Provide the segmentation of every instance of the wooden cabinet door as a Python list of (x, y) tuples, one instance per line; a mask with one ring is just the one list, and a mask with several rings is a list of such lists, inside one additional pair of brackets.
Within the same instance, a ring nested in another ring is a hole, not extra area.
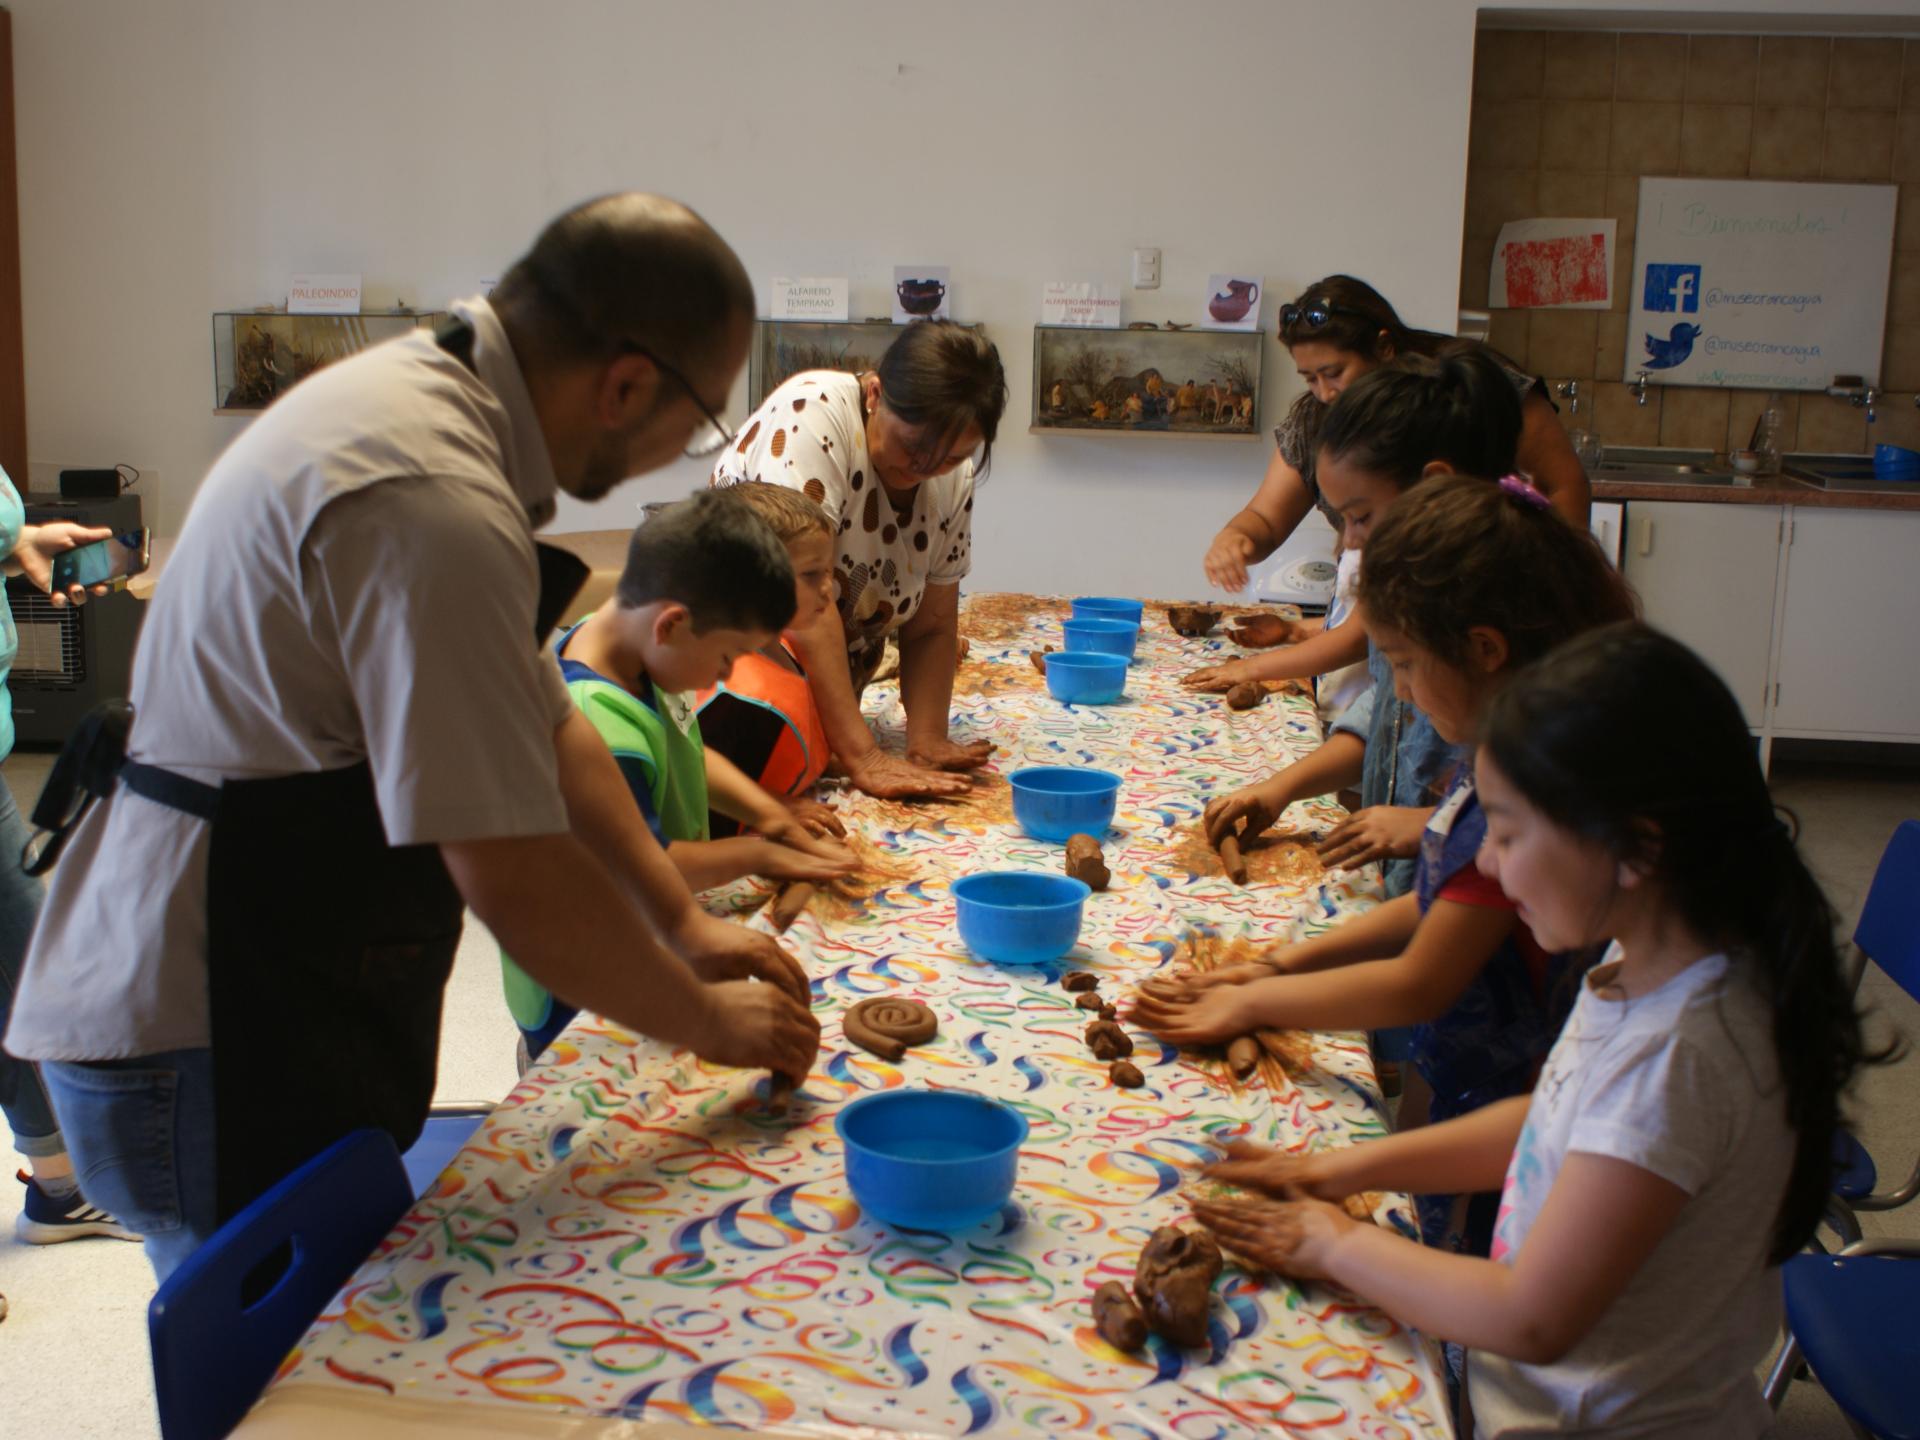
[(1775, 591), (1783, 518), (1782, 507), (1724, 503), (1630, 502), (1627, 506), (1622, 572), (1640, 595), (1645, 620), (1690, 646), (1715, 668), (1737, 697), (1750, 727), (1759, 729), (1765, 716)]
[(1920, 739), (1920, 512), (1794, 508), (1785, 553), (1786, 577), (1774, 720), (1776, 731), (1893, 740)]

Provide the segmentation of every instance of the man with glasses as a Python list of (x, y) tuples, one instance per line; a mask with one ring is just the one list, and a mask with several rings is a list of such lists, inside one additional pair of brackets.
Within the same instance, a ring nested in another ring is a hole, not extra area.
[(217, 462), (204, 483), (145, 620), (133, 694), (135, 717), (117, 782), (73, 827), (27, 965), (6, 1045), (41, 1066), (91, 1199), (142, 1232), (162, 1279), (224, 1220), (300, 1162), (356, 1126), (384, 1125), (404, 1148), (421, 1129), (433, 1088), (442, 992), (467, 906), (532, 974), (567, 999), (714, 1061), (805, 1076), (818, 1046), (803, 973), (770, 939), (705, 915), (646, 828), (606, 747), (571, 703), (543, 640), (577, 589), (585, 567), (533, 539), (562, 490), (585, 501), (724, 435), (716, 420), (749, 345), (754, 294), (737, 257), (696, 214), (653, 195), (621, 194), (587, 203), (557, 218), (487, 298), (457, 303), (448, 325), (363, 352), (308, 379), (264, 414)]

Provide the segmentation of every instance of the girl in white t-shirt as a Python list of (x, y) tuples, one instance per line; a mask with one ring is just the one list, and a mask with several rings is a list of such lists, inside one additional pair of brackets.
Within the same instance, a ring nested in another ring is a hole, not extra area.
[[(1833, 912), (1774, 810), (1737, 702), (1716, 675), (1683, 645), (1631, 621), (1580, 636), (1512, 680), (1488, 708), (1475, 768), (1489, 829), (1480, 859), (1547, 950), (1614, 942), (1588, 979), (1533, 1092), (1459, 1119), (1322, 1155), (1286, 1158), (1246, 1147), (1208, 1173), (1251, 1190), (1318, 1198), (1201, 1203), (1195, 1211), (1230, 1249), (1287, 1274), (1342, 1284), (1411, 1326), (1466, 1347), (1473, 1433), (1484, 1436), (1754, 1437), (1771, 1423), (1753, 1373), (1779, 1330), (1779, 1265), (1809, 1241), (1826, 1205), (1840, 1093), (1864, 1055), (1856, 1012), (1835, 951)], [(1426, 1250), (1325, 1202), (1362, 1190), (1465, 1191), (1502, 1188), (1491, 1259)]]

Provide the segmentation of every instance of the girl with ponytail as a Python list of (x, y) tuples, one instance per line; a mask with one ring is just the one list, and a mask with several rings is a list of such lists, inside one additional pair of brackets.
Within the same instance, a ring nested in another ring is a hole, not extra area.
[[(1508, 893), (1542, 945), (1555, 950), (1611, 941), (1605, 960), (1590, 972), (1533, 1093), (1454, 1121), (1301, 1162), (1261, 1155), (1217, 1168), (1251, 1188), (1318, 1198), (1200, 1206), (1201, 1215), (1234, 1250), (1291, 1275), (1330, 1278), (1419, 1329), (1466, 1346), (1474, 1433), (1485, 1436), (1758, 1437), (1771, 1424), (1754, 1373), (1779, 1328), (1779, 1265), (1810, 1240), (1827, 1200), (1841, 1091), (1865, 1056), (1857, 1014), (1835, 950), (1833, 912), (1774, 810), (1737, 702), (1710, 668), (1678, 642), (1631, 621), (1578, 637), (1517, 677), (1486, 707), (1475, 763), (1488, 827), (1479, 867)], [(1327, 1201), (1357, 1190), (1503, 1187), (1491, 1260), (1435, 1254), (1353, 1221)]]

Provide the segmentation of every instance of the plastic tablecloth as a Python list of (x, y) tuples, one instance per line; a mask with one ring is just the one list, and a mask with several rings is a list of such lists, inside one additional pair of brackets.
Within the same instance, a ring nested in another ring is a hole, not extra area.
[[(1124, 701), (1108, 707), (1068, 707), (1049, 698), (1028, 652), (1057, 644), (1064, 602), (996, 594), (971, 599), (961, 621), (971, 648), (956, 681), (954, 734), (995, 741), (994, 771), (965, 803), (907, 805), (848, 795), (837, 801), (869, 866), (861, 882), (820, 896), (786, 936), (809, 973), (824, 1039), (816, 1067), (784, 1117), (765, 1105), (767, 1076), (711, 1065), (585, 1015), (534, 1066), (304, 1338), (239, 1433), (249, 1437), (439, 1433), (654, 1437), (714, 1425), (763, 1433), (1090, 1434), (1115, 1440), (1224, 1440), (1267, 1433), (1411, 1438), (1450, 1433), (1434, 1346), (1338, 1290), (1227, 1270), (1217, 1284), (1208, 1348), (1182, 1351), (1156, 1338), (1139, 1356), (1113, 1350), (1092, 1329), (1088, 1299), (1104, 1279), (1128, 1280), (1151, 1229), (1184, 1218), (1191, 1166), (1240, 1136), (1302, 1152), (1382, 1134), (1386, 1123), (1363, 1036), (1306, 1034), (1244, 1084), (1214, 1055), (1178, 1052), (1131, 1027), (1146, 1087), (1117, 1091), (1080, 1038), (1087, 1018), (1058, 983), (1064, 968), (1093, 968), (1114, 999), (1194, 946), (1221, 950), (1316, 932), (1378, 898), (1372, 873), (1329, 873), (1293, 838), (1252, 853), (1252, 884), (1232, 885), (1194, 827), (1203, 802), (1307, 752), (1322, 732), (1307, 696), (1280, 691), (1245, 713), (1179, 688), (1178, 675), (1228, 649), (1223, 639), (1181, 640), (1150, 607)], [(833, 1116), (852, 1097), (905, 1084), (979, 1091), (1012, 1103), (1031, 1123), (1014, 1198), (993, 1220), (951, 1235), (900, 1230), (865, 1218), (847, 1189)], [(1114, 830), (1104, 837), (1112, 887), (1089, 900), (1080, 945), (1057, 965), (1007, 969), (976, 959), (957, 940), (949, 881), (982, 868), (1059, 869), (1063, 847), (1026, 838), (1012, 822), (1006, 772), (1047, 763), (1100, 765), (1124, 776)], [(939, 1037), (890, 1065), (843, 1040), (844, 1009), (871, 995), (915, 996), (938, 1013)], [(900, 744), (898, 694), (883, 684), (866, 698), (876, 728)], [(1304, 838), (1340, 812), (1302, 805), (1277, 832)], [(1379, 1197), (1377, 1221), (1411, 1230), (1404, 1197)], [(713, 898), (742, 911), (766, 892), (743, 884)]]

